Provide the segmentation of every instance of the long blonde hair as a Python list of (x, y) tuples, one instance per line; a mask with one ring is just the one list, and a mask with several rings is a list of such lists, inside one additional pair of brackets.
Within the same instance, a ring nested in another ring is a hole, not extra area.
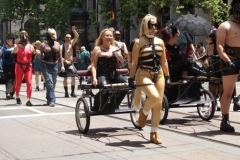
[(148, 35), (149, 34), (148, 23), (151, 19), (157, 19), (157, 17), (153, 15), (149, 14), (147, 14), (142, 20), (140, 27), (139, 35), (140, 37), (144, 35)]
[[(113, 36), (113, 31), (111, 29), (107, 28), (105, 29), (103, 29), (100, 34), (98, 38), (96, 39), (95, 43), (95, 47), (103, 44), (103, 42), (102, 38), (103, 34), (107, 31), (111, 31), (111, 32)], [(111, 44), (112, 45), (114, 45), (115, 47), (114, 39), (113, 37)]]

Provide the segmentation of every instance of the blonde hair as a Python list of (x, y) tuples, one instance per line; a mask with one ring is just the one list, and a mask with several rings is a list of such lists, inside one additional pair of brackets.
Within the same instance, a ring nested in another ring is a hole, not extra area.
[(149, 14), (147, 14), (142, 20), (140, 27), (139, 35), (141, 36), (146, 35), (148, 35), (149, 34), (148, 23), (151, 19), (157, 19), (157, 17), (153, 15)]
[(48, 32), (52, 39), (56, 40), (57, 39), (57, 35), (55, 30), (52, 28), (48, 28)]
[[(95, 43), (95, 47), (103, 44), (103, 42), (102, 38), (103, 34), (107, 31), (110, 31), (112, 34), (113, 36), (113, 31), (111, 29), (107, 28), (105, 29), (103, 29), (100, 34), (98, 38), (96, 39)], [(114, 45), (115, 47), (114, 39), (113, 37), (111, 44), (112, 45)]]

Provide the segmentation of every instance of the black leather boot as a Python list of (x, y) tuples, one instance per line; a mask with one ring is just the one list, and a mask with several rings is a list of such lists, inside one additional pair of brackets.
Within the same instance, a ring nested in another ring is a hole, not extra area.
[(15, 92), (10, 92), (10, 99), (15, 99), (14, 96)]
[(72, 92), (71, 90), (71, 96), (73, 97), (77, 97), (77, 95), (75, 93), (75, 86), (73, 84), (71, 87)]
[(18, 104), (22, 104), (21, 99), (20, 98), (16, 98), (17, 105)]
[(64, 86), (65, 93), (65, 97), (69, 97), (68, 91), (68, 87), (66, 86)]
[(233, 99), (234, 106), (233, 107), (233, 111), (237, 111), (240, 110), (240, 106), (239, 99), (240, 97), (238, 96), (234, 96)]
[(229, 120), (229, 114), (222, 114), (222, 121), (220, 125), (220, 130), (226, 132), (235, 132), (235, 131), (234, 127), (231, 126)]

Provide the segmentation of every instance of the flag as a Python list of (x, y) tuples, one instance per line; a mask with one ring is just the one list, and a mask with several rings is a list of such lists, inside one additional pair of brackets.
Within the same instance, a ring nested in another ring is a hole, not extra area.
[(116, 20), (116, 4), (115, 0), (110, 0), (110, 5), (111, 3), (110, 7), (111, 6), (110, 18)]

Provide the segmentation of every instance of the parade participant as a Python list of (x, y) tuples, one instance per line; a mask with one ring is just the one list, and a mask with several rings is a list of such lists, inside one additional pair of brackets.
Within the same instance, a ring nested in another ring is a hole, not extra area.
[(29, 43), (29, 37), (28, 33), (24, 30), (23, 29), (20, 33), (20, 40), (17, 45), (17, 46), (14, 47), (12, 55), (16, 64), (15, 65), (15, 70), (16, 84), (15, 88), (16, 92), (16, 98), (17, 104), (22, 104), (19, 94), (22, 82), (23, 76), (25, 77), (27, 89), (27, 98), (28, 100), (26, 104), (28, 106), (32, 106), (32, 104), (30, 101), (31, 96), (32, 92), (32, 63), (35, 55), (33, 46)]
[[(168, 68), (168, 64), (166, 59), (164, 43), (160, 38), (154, 37), (157, 29), (157, 18), (151, 14), (147, 14), (143, 19), (140, 26), (140, 31), (139, 38), (135, 42), (132, 53), (132, 60), (130, 72), (130, 77), (128, 80), (129, 88), (134, 88), (134, 75), (135, 77), (136, 85), (145, 85), (136, 88), (135, 94), (133, 102), (136, 107), (140, 107), (141, 99), (141, 90), (145, 93), (147, 97), (143, 109), (140, 109), (138, 122), (140, 127), (144, 127), (146, 123), (146, 120), (150, 110), (152, 110), (150, 142), (157, 144), (163, 143), (162, 142), (157, 133), (161, 115), (162, 104), (163, 96), (164, 96), (165, 80), (170, 83), (169, 73)], [(139, 66), (137, 72), (136, 71), (137, 66)], [(165, 74), (166, 78), (163, 78)]]
[(14, 47), (15, 47), (15, 36), (12, 34), (8, 34), (6, 37), (6, 42), (1, 49), (0, 54), (1, 57), (2, 55), (2, 66), (5, 79), (6, 93), (6, 99), (14, 99), (13, 94), (14, 96), (15, 88), (15, 64), (11, 55), (12, 52)]
[(76, 97), (75, 90), (75, 77), (77, 73), (77, 71), (73, 63), (74, 57), (76, 57), (76, 53), (74, 47), (73, 47), (77, 41), (79, 36), (75, 28), (75, 26), (72, 26), (72, 32), (74, 33), (74, 37), (72, 40), (70, 34), (66, 34), (65, 37), (64, 44), (61, 45), (60, 53), (61, 53), (63, 60), (64, 64), (65, 72), (61, 72), (58, 74), (59, 76), (64, 78), (63, 83), (64, 88), (65, 92), (65, 97), (69, 97), (68, 91), (67, 80), (68, 77), (71, 77), (71, 95), (72, 97)]
[[(114, 45), (113, 32), (109, 29), (103, 29), (98, 38), (96, 39), (95, 46), (91, 54), (91, 70), (93, 81), (92, 79), (92, 84), (94, 85), (98, 85), (102, 88), (105, 84), (114, 83), (127, 83), (127, 79), (121, 75), (118, 74), (116, 70), (118, 68), (122, 68), (124, 63), (121, 53), (120, 49)], [(100, 102), (104, 103), (108, 101), (108, 97), (107, 95), (109, 92), (102, 93), (102, 95), (99, 91), (95, 96), (94, 105), (94, 107), (99, 106)], [(116, 101), (111, 100), (111, 104), (116, 105), (114, 106), (108, 106), (112, 109), (117, 109), (120, 104), (124, 98), (127, 92), (128, 91), (120, 91), (116, 98)], [(94, 108), (94, 110), (98, 110), (98, 108)]]
[(55, 91), (55, 87), (57, 79), (58, 69), (58, 61), (60, 61), (61, 65), (61, 71), (64, 72), (65, 70), (63, 63), (62, 57), (60, 53), (60, 44), (56, 41), (57, 39), (57, 35), (55, 30), (49, 28), (46, 34), (47, 42), (42, 43), (39, 48), (41, 56), (43, 56), (41, 68), (46, 82), (46, 90), (47, 90), (46, 94), (47, 104), (54, 108), (56, 100), (56, 99), (54, 91)]
[[(42, 78), (44, 83), (43, 90), (45, 90), (46, 86), (45, 79), (41, 71), (41, 59), (42, 59), (40, 55), (41, 54), (36, 54), (38, 55), (34, 57), (34, 69), (35, 79), (36, 87), (35, 91), (40, 91), (39, 86), (39, 75), (42, 75)], [(35, 54), (36, 52), (40, 52), (39, 50), (41, 42), (38, 40), (33, 43), (32, 44), (35, 50)]]
[(229, 11), (229, 15), (231, 16), (231, 19), (224, 22), (219, 25), (217, 32), (217, 47), (218, 53), (219, 53), (222, 60), (220, 62), (221, 68), (224, 68), (229, 67), (229, 69), (224, 70), (221, 72), (222, 76), (223, 88), (223, 94), (220, 101), (221, 107), (222, 117), (222, 121), (220, 125), (220, 130), (227, 132), (235, 132), (235, 131), (234, 127), (230, 125), (229, 116), (229, 111), (231, 100), (232, 95), (235, 85), (236, 82), (239, 75), (239, 71), (240, 69), (237, 63), (235, 65), (234, 60), (235, 59), (239, 59), (240, 57), (240, 42), (239, 44), (240, 38), (240, 32), (239, 28), (240, 18), (240, 2), (237, 0), (233, 0), (231, 3), (231, 7)]

